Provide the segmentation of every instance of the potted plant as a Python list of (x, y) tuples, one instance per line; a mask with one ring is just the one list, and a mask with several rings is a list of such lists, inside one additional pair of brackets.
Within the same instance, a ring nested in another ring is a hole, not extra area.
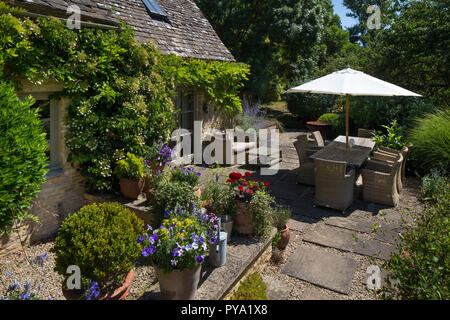
[[(234, 217), (234, 228), (238, 233), (243, 234), (250, 235), (255, 233), (252, 215), (248, 211), (248, 207), (256, 193), (263, 193), (270, 197), (264, 190), (270, 185), (267, 182), (261, 183), (251, 178), (252, 174), (246, 171), (244, 175), (237, 172), (232, 172), (229, 176), (228, 182), (235, 195), (239, 209), (237, 214)], [(257, 203), (253, 203), (253, 211), (256, 213)], [(258, 196), (258, 201), (263, 199), (262, 195)]]
[[(129, 210), (118, 203), (103, 203), (85, 206), (64, 220), (60, 228), (52, 252), (56, 253), (55, 264), (55, 271), (64, 276), (63, 293), (68, 299), (78, 299), (87, 298), (124, 300), (129, 292), (131, 283), (134, 276), (134, 265), (141, 251), (136, 239), (143, 231), (143, 224), (139, 218)], [(66, 287), (67, 279), (72, 275), (67, 273), (67, 268), (73, 264), (80, 268), (81, 290), (70, 290)]]
[(199, 178), (202, 174), (199, 172), (195, 172), (193, 168), (191, 167), (173, 167), (169, 172), (169, 179), (174, 182), (185, 183), (186, 183), (191, 186), (194, 190), (195, 195), (199, 198), (201, 198), (201, 190), (199, 187)]
[(143, 192), (148, 193), (152, 188), (152, 181), (154, 176), (160, 174), (164, 171), (164, 167), (169, 163), (172, 154), (172, 150), (167, 146), (161, 142), (153, 144), (144, 160), (145, 182)]
[(216, 240), (215, 235), (218, 227), (217, 218), (214, 214), (205, 213), (201, 210), (196, 210), (194, 205), (193, 209), (189, 212), (180, 207), (168, 214), (167, 219), (163, 220), (162, 224), (159, 228), (154, 230), (149, 226), (147, 232), (139, 237), (138, 241), (142, 246), (142, 255), (148, 259), (153, 265), (160, 285), (161, 295), (161, 299), (179, 300), (194, 299), (200, 277), (201, 266), (209, 249), (210, 244), (214, 244)]
[(290, 239), (290, 230), (287, 224), (288, 220), (290, 219), (291, 213), (289, 209), (282, 206), (277, 205), (273, 211), (273, 223), (277, 230), (277, 234), (279, 234), (279, 238), (277, 242), (276, 241), (276, 246), (281, 250), (285, 249)]
[(144, 185), (144, 162), (142, 158), (137, 158), (134, 154), (128, 153), (125, 159), (122, 159), (117, 162), (114, 172), (116, 176), (120, 179), (120, 189), (122, 193), (126, 198), (133, 199), (137, 199), (142, 192)]
[(228, 243), (230, 241), (233, 224), (232, 218), (237, 214), (238, 208), (235, 191), (226, 184), (220, 182), (218, 173), (215, 178), (211, 179), (206, 185), (205, 190), (202, 194), (202, 205), (208, 212), (212, 212), (219, 216), (221, 220), (223, 226), (227, 232), (228, 235), (227, 240)]

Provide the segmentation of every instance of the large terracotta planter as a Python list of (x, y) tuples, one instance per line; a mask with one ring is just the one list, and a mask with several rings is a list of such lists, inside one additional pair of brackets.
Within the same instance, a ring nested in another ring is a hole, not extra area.
[(194, 300), (200, 278), (201, 264), (192, 269), (179, 271), (180, 270), (174, 270), (167, 273), (162, 269), (155, 266), (155, 270), (160, 286), (161, 295), (161, 299), (166, 300)]
[(253, 230), (252, 219), (250, 215), (247, 211), (247, 204), (244, 202), (238, 202), (238, 204), (239, 210), (237, 214), (233, 216), (233, 220), (234, 222), (233, 227), (236, 232), (240, 234), (247, 235), (251, 235), (253, 234)]
[(281, 230), (281, 237), (277, 244), (277, 247), (281, 250), (285, 249), (289, 242), (290, 238), (290, 230), (287, 224), (285, 227), (285, 229)]
[(144, 185), (145, 180), (142, 178), (138, 180), (139, 179), (133, 179), (121, 178), (120, 181), (120, 189), (123, 196), (129, 199), (133, 199), (136, 200), (142, 192)]
[[(122, 285), (113, 291), (107, 292), (106, 293), (100, 292), (100, 295), (94, 300), (125, 300), (129, 293), (131, 286), (132, 281), (134, 278), (134, 269), (132, 269), (127, 275)], [(64, 285), (62, 289), (64, 297), (68, 300), (79, 300), (83, 298), (84, 290), (69, 290)]]

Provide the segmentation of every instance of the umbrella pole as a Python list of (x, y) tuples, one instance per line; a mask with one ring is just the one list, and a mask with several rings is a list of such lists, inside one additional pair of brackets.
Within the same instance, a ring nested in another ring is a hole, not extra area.
[(349, 113), (348, 109), (349, 101), (349, 94), (347, 94), (346, 97), (346, 144), (347, 148), (349, 144)]

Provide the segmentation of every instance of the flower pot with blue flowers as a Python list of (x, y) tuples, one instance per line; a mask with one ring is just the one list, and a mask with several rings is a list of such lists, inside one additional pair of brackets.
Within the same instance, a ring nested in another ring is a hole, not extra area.
[(194, 190), (194, 193), (200, 200), (201, 196), (201, 190), (199, 186), (199, 179), (201, 175), (201, 173), (200, 172), (196, 172), (192, 167), (173, 167), (169, 172), (169, 177), (170, 181), (182, 183), (186, 183), (191, 186)]
[[(134, 275), (134, 267), (142, 249), (135, 240), (144, 230), (142, 221), (131, 211), (118, 203), (103, 203), (85, 206), (65, 219), (60, 228), (52, 252), (56, 254), (55, 265), (55, 271), (64, 277), (63, 286), (63, 293), (66, 299), (99, 299), (124, 300), (128, 295)], [(68, 266), (79, 266), (80, 288), (67, 288), (68, 282), (71, 283), (73, 273), (67, 273)]]
[(170, 300), (190, 300), (194, 299), (200, 277), (201, 266), (209, 250), (209, 246), (215, 243), (216, 239), (215, 236), (218, 225), (218, 218), (213, 214), (209, 214), (200, 210), (193, 209), (188, 211), (179, 208), (172, 212), (168, 212), (160, 227), (154, 230), (149, 226), (147, 232), (138, 238), (138, 243), (142, 244), (142, 255), (148, 259), (153, 265), (160, 285), (161, 299)]
[(129, 199), (138, 199), (139, 195), (142, 193), (144, 185), (144, 160), (128, 152), (126, 158), (119, 160), (116, 164), (114, 171), (115, 175), (120, 179), (120, 189), (123, 196)]

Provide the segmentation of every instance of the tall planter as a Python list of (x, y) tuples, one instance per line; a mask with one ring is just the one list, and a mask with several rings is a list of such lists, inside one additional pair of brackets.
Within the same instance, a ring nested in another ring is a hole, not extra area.
[(247, 203), (239, 201), (238, 204), (239, 209), (237, 214), (233, 216), (233, 223), (234, 221), (233, 227), (236, 232), (240, 234), (247, 235), (252, 235), (253, 233), (253, 228), (251, 215), (248, 212), (247, 207)]
[(285, 225), (285, 228), (279, 232), (281, 232), (281, 237), (277, 244), (277, 246), (280, 250), (284, 250), (287, 246), (289, 242), (290, 238), (290, 230), (288, 226), (289, 225)]
[(164, 270), (154, 266), (155, 270), (160, 286), (161, 295), (161, 299), (166, 300), (194, 300), (200, 278), (201, 264), (200, 264), (195, 267), (191, 269), (185, 270), (174, 270), (170, 272), (165, 272)]

